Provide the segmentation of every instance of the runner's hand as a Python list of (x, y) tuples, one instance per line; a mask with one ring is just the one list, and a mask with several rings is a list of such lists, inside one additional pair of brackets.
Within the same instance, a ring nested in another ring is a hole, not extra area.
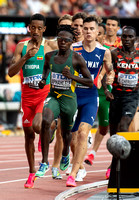
[(72, 73), (71, 75), (70, 68), (67, 66), (63, 69), (62, 74), (62, 75), (70, 79), (72, 78)]
[(113, 94), (112, 94), (107, 88), (104, 92), (106, 96), (106, 100), (108, 101), (112, 101), (114, 98)]
[(46, 84), (46, 81), (45, 80), (41, 80), (39, 83), (39, 88), (42, 89), (43, 89)]
[(28, 50), (27, 54), (26, 52), (26, 55), (28, 59), (35, 56), (35, 55), (38, 51), (40, 49), (35, 46)]

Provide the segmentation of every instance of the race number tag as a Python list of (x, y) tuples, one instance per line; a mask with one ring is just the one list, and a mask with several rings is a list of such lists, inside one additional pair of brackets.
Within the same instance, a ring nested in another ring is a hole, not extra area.
[(71, 87), (71, 81), (73, 80), (66, 78), (68, 77), (63, 76), (61, 73), (57, 73), (53, 72), (51, 74), (51, 82), (52, 88), (64, 90), (69, 90)]
[(119, 72), (118, 75), (118, 83), (124, 87), (132, 87), (133, 88), (134, 86), (135, 88), (138, 82), (138, 74), (124, 74)]
[(24, 80), (23, 84), (28, 84), (28, 85), (30, 88), (39, 89), (39, 85), (38, 85), (42, 78), (42, 76), (40, 73), (39, 75), (35, 75), (27, 77), (24, 77)]

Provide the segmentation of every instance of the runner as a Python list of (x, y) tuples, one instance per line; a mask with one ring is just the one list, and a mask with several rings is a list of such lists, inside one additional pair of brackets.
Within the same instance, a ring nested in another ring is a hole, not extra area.
[[(93, 147), (91, 151), (87, 156), (84, 161), (87, 164), (92, 165), (97, 151), (104, 137), (108, 132), (109, 128), (109, 108), (110, 102), (105, 99), (109, 99), (109, 100), (113, 99), (113, 95), (111, 93), (111, 86), (107, 86), (105, 80), (105, 75), (102, 81), (102, 85), (101, 89), (98, 89), (99, 99), (98, 117), (99, 127), (95, 135)], [(98, 30), (99, 30), (98, 36), (97, 37), (97, 41), (101, 44), (103, 45), (106, 32), (106, 28), (104, 24), (99, 24)], [(105, 69), (103, 67), (102, 71), (104, 71), (101, 73), (105, 73)], [(111, 47), (106, 47), (109, 48)]]
[[(54, 147), (54, 159), (52, 165), (52, 178), (55, 179), (62, 179), (62, 177), (60, 173), (58, 167), (59, 169), (59, 165), (62, 154), (63, 145), (63, 141), (61, 133), (61, 125), (60, 118), (58, 118), (57, 124), (56, 137), (56, 141)], [(61, 17), (58, 21), (58, 25), (71, 25), (72, 23), (72, 16), (67, 14), (65, 14), (65, 15)], [(56, 40), (55, 45), (56, 48), (54, 50), (58, 49), (57, 42)], [(52, 41), (51, 43), (51, 48), (52, 46)], [(50, 46), (50, 43), (49, 44)]]
[(27, 181), (24, 185), (25, 188), (32, 188), (34, 184), (35, 176), (35, 164), (34, 153), (35, 149), (34, 146), (35, 132), (39, 134), (41, 129), (42, 112), (44, 101), (47, 96), (50, 89), (49, 82), (50, 84), (50, 76), (48, 76), (45, 87), (41, 90), (38, 85), (39, 81), (41, 80), (43, 69), (44, 61), (44, 57), (45, 53), (51, 51), (47, 44), (47, 43), (43, 37), (43, 33), (44, 33), (46, 29), (44, 16), (40, 14), (36, 14), (31, 17), (29, 27), (30, 31), (31, 39), (27, 41), (18, 43), (15, 52), (14, 56), (12, 60), (12, 64), (9, 69), (8, 73), (10, 77), (11, 77), (18, 73), (22, 68), (23, 74), (24, 79), (22, 87), (22, 107), (23, 113), (22, 122), (25, 135), (25, 148), (29, 166), (29, 176)]
[(91, 88), (90, 89), (80, 84), (78, 84), (76, 89), (78, 108), (78, 114), (76, 119), (75, 124), (72, 130), (73, 132), (78, 131), (77, 139), (78, 143), (76, 141), (75, 151), (73, 159), (73, 164), (71, 173), (67, 180), (66, 186), (71, 186), (75, 187), (76, 186), (75, 179), (77, 173), (79, 169), (80, 168), (87, 150), (87, 140), (88, 134), (91, 129), (96, 116), (97, 111), (98, 107), (98, 103), (97, 99), (98, 99), (97, 85), (98, 77), (101, 66), (103, 62), (108, 76), (112, 78), (110, 83), (112, 83), (114, 74), (111, 63), (111, 56), (110, 51), (97, 42), (96, 43), (96, 38), (98, 34), (98, 23), (97, 18), (93, 16), (86, 17), (83, 23), (83, 30), (84, 38), (83, 42), (78, 42), (73, 45), (73, 49), (83, 56), (87, 64), (87, 66), (92, 76), (95, 85)]
[[(115, 16), (111, 16), (107, 18), (106, 23), (106, 35), (103, 42), (103, 46), (112, 50), (113, 49), (120, 46), (121, 44), (121, 38), (119, 37), (117, 37), (117, 31), (119, 30), (120, 26), (120, 19)], [(88, 164), (92, 165), (97, 151), (102, 141), (102, 140), (107, 133), (108, 129), (109, 121), (106, 121), (102, 123), (101, 121), (102, 117), (104, 120), (109, 120), (108, 107), (107, 108), (107, 114), (105, 111), (106, 117), (105, 115), (106, 119), (103, 118), (102, 113), (99, 116), (99, 124), (105, 125), (105, 128), (104, 126), (102, 127), (99, 126), (99, 128), (96, 133), (95, 136), (95, 138), (93, 148), (91, 152), (89, 154), (85, 159), (85, 162)], [(106, 179), (109, 179), (110, 173), (110, 168), (109, 166), (106, 172)], [(109, 88), (105, 92), (106, 95), (110, 95), (109, 91), (111, 91), (109, 86)], [(107, 102), (106, 104), (108, 105), (109, 103)], [(100, 90), (100, 94), (101, 93), (102, 91)], [(101, 109), (98, 110), (101, 111)], [(103, 74), (103, 69), (102, 72)], [(105, 106), (104, 109), (106, 108)], [(103, 93), (104, 95), (104, 92)]]
[(114, 79), (112, 92), (114, 96), (114, 100), (111, 101), (110, 106), (110, 135), (116, 134), (117, 131), (126, 132), (127, 132), (130, 124), (134, 116), (137, 109), (138, 103), (138, 98), (139, 68), (139, 59), (138, 61), (139, 53), (137, 49), (136, 49), (134, 44), (136, 40), (136, 31), (133, 27), (129, 26), (125, 26), (127, 27), (123, 28), (123, 32), (121, 37), (123, 46), (120, 47), (112, 51), (112, 55), (115, 73), (115, 79)]
[[(58, 28), (58, 36), (57, 38), (59, 50), (49, 53), (45, 55), (45, 63), (42, 78), (42, 80), (39, 85), (41, 89), (44, 87), (46, 78), (51, 70), (51, 89), (49, 94), (46, 100), (46, 104), (44, 105), (42, 127), (41, 133), (42, 155), (42, 162), (39, 169), (35, 175), (40, 177), (43, 176), (49, 167), (48, 158), (49, 145), (50, 137), (50, 128), (51, 122), (55, 119), (60, 115), (61, 121), (61, 131), (63, 139), (63, 146), (62, 156), (60, 164), (60, 170), (64, 170), (68, 167), (69, 163), (69, 149), (71, 138), (71, 131), (73, 124), (73, 118), (76, 112), (77, 108), (76, 96), (75, 91), (75, 83), (78, 82), (90, 87), (94, 85), (91, 76), (83, 58), (75, 52), (69, 50), (74, 38), (75, 30), (68, 25), (63, 25)], [(84, 78), (77, 77), (80, 70)]]
[(115, 72), (115, 78), (113, 84), (112, 94), (114, 95), (114, 99), (110, 103), (110, 112), (109, 116), (110, 124), (110, 135), (113, 135), (117, 133), (117, 131), (122, 132), (128, 132), (129, 126), (136, 112), (138, 104), (138, 95), (139, 73), (139, 59), (138, 61), (139, 53), (137, 49), (136, 51), (135, 44), (134, 46), (136, 39), (136, 31), (133, 27), (127, 26), (123, 28), (123, 32), (121, 37), (123, 46), (120, 47), (112, 51), (112, 55), (114, 68)]

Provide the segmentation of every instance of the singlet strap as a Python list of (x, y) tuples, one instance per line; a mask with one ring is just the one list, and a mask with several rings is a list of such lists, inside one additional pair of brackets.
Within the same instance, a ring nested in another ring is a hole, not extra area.
[[(45, 38), (43, 38), (41, 44), (41, 46), (44, 46), (45, 42)], [(31, 40), (26, 41), (24, 42), (24, 46), (27, 46), (29, 41)]]

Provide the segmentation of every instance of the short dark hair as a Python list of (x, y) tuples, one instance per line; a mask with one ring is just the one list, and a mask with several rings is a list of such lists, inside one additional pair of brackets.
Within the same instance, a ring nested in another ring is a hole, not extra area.
[(46, 20), (46, 18), (42, 15), (38, 13), (37, 13), (33, 15), (32, 15), (30, 19), (30, 24), (32, 21), (33, 20), (38, 20), (43, 21), (43, 22), (45, 26)]
[(134, 27), (130, 26), (124, 26), (122, 29), (122, 30), (129, 29), (134, 31), (134, 32), (136, 36), (136, 29)]
[(99, 24), (98, 25), (98, 26), (103, 27), (104, 31), (105, 34), (106, 32), (106, 28), (105, 24), (101, 23)]
[(109, 16), (106, 20), (107, 23), (107, 20), (112, 20), (117, 21), (119, 27), (120, 25), (120, 19), (116, 16)]
[(57, 36), (58, 34), (58, 33), (62, 31), (66, 31), (72, 34), (73, 36), (73, 40), (74, 40), (76, 35), (77, 35), (76, 29), (74, 28), (70, 25), (59, 25), (57, 28)]
[(98, 23), (99, 25), (98, 20), (95, 16), (89, 16), (84, 19), (83, 23), (95, 21), (98, 26)]
[(81, 19), (80, 18), (83, 20), (87, 17), (86, 13), (82, 12), (78, 12), (80, 13), (76, 13), (72, 18), (72, 22), (73, 22), (77, 19)]

